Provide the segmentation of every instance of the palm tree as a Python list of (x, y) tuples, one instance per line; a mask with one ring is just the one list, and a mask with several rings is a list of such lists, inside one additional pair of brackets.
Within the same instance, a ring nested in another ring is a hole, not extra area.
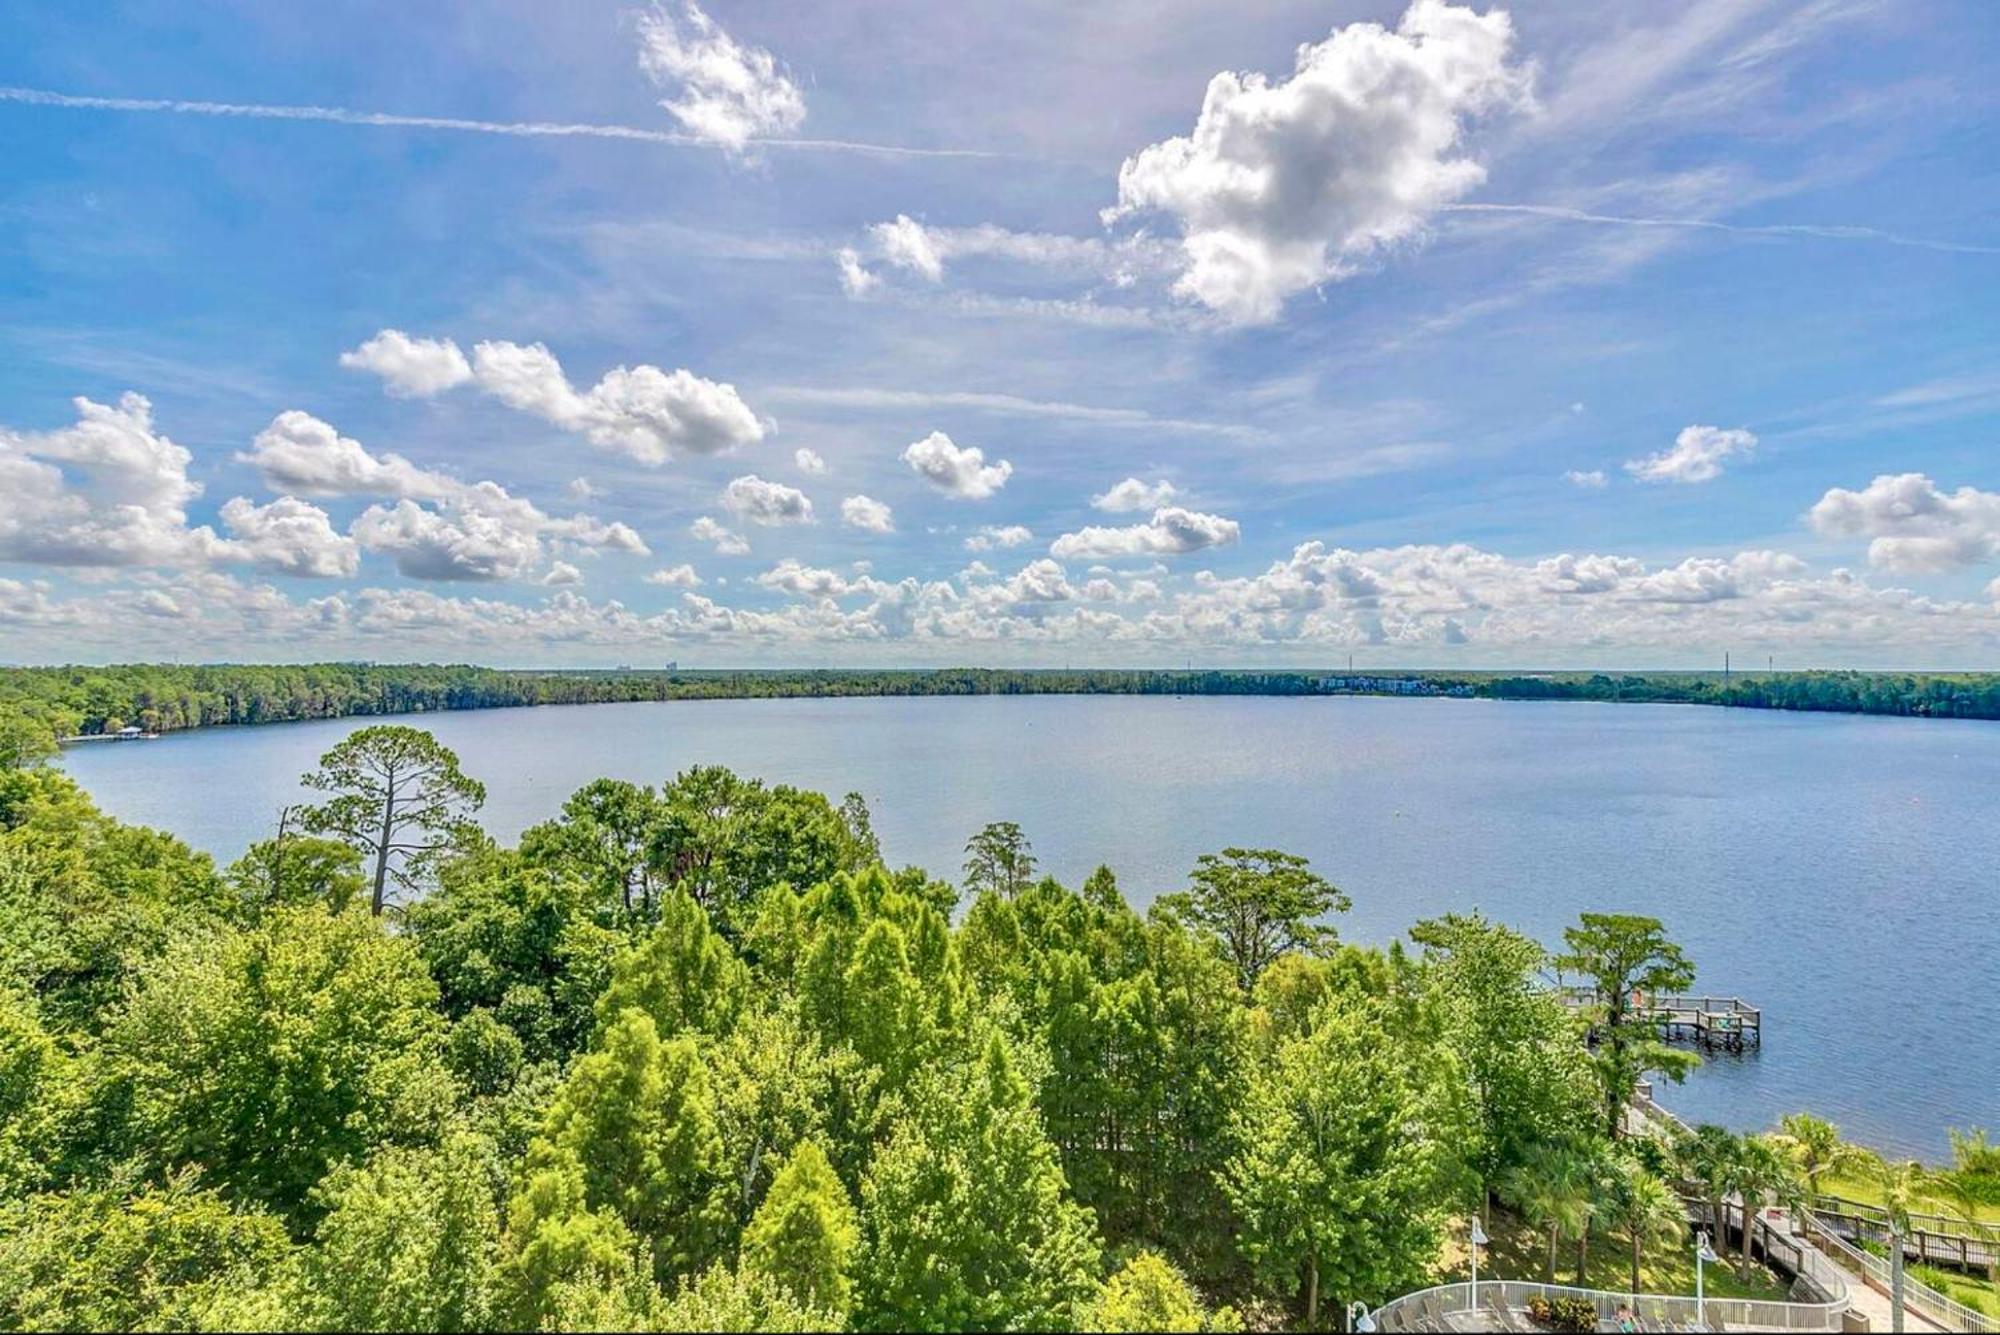
[(1752, 1250), (1753, 1219), (1765, 1204), (1775, 1202), (1793, 1210), (1803, 1207), (1804, 1192), (1797, 1168), (1782, 1146), (1771, 1137), (1749, 1136), (1740, 1140), (1733, 1178), (1742, 1203), (1743, 1231), (1738, 1274), (1747, 1280), (1753, 1263)]
[(1536, 1146), (1503, 1180), (1501, 1194), (1533, 1226), (1547, 1230), (1547, 1249), (1544, 1282), (1554, 1284), (1557, 1247), (1562, 1236), (1582, 1232), (1587, 1224), (1590, 1202), (1589, 1182), (1584, 1159), (1573, 1146), (1560, 1143), (1544, 1143)]
[(1674, 1147), (1676, 1166), (1684, 1178), (1703, 1198), (1710, 1236), (1718, 1247), (1727, 1248), (1726, 1198), (1735, 1189), (1741, 1139), (1721, 1126), (1705, 1123), (1679, 1139)]
[(1868, 1162), (1868, 1174), (1881, 1198), (1881, 1206), (1889, 1230), (1888, 1247), (1891, 1270), (1892, 1331), (1899, 1332), (1904, 1329), (1904, 1240), (1911, 1230), (1911, 1212), (1932, 1190), (1932, 1173), (1916, 1160), (1890, 1161), (1872, 1156)]
[(1820, 1179), (1824, 1174), (1858, 1166), (1865, 1153), (1841, 1140), (1836, 1124), (1809, 1113), (1794, 1113), (1782, 1117), (1777, 1138), (1803, 1173), (1810, 1193), (1816, 1197), (1820, 1194)]
[(1686, 1210), (1681, 1198), (1658, 1176), (1636, 1161), (1628, 1159), (1622, 1162), (1613, 1181), (1614, 1189), (1609, 1204), (1611, 1220), (1627, 1234), (1631, 1245), (1631, 1292), (1636, 1302), (1641, 1289), (1643, 1256), (1649, 1244), (1677, 1242), (1686, 1230)]

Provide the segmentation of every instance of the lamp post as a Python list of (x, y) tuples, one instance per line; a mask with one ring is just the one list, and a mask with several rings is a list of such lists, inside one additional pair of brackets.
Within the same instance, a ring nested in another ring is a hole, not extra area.
[(1706, 1331), (1704, 1285), (1704, 1267), (1706, 1263), (1714, 1262), (1719, 1259), (1711, 1247), (1706, 1230), (1697, 1230), (1695, 1247), (1696, 1275), (1697, 1326)]
[(1355, 1300), (1348, 1303), (1346, 1313), (1350, 1329), (1367, 1335), (1377, 1330), (1365, 1302)]
[(1478, 1309), (1478, 1269), (1480, 1248), (1488, 1244), (1489, 1240), (1482, 1227), (1478, 1217), (1475, 1213), (1471, 1220), (1469, 1234), (1471, 1261), (1471, 1282), (1469, 1308), (1476, 1313)]

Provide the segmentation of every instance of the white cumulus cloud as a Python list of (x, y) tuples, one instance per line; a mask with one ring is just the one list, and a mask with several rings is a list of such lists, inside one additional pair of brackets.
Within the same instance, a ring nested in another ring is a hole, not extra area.
[(337, 533), (324, 509), (295, 497), (283, 496), (260, 507), (244, 497), (233, 498), (221, 508), (221, 518), (231, 534), (243, 544), (257, 568), (271, 573), (316, 578), (353, 577), (358, 571), (359, 545), (353, 538)]
[(740, 520), (765, 526), (804, 524), (813, 522), (813, 504), (803, 492), (783, 484), (765, 480), (753, 473), (733, 479), (723, 490), (719, 502)]
[(1062, 559), (1184, 554), (1238, 542), (1241, 526), (1234, 520), (1177, 507), (1162, 507), (1144, 524), (1121, 527), (1089, 526), (1077, 532), (1060, 535), (1050, 547), (1051, 555)]
[(1641, 482), (1695, 484), (1708, 482), (1721, 475), (1727, 462), (1733, 458), (1750, 454), (1757, 446), (1757, 436), (1745, 429), (1725, 429), (1704, 425), (1690, 425), (1679, 432), (1671, 449), (1625, 463), (1625, 470)]
[(1149, 483), (1134, 477), (1127, 477), (1101, 494), (1091, 497), (1090, 504), (1095, 508), (1109, 512), (1126, 512), (1152, 510), (1170, 504), (1179, 494), (1171, 482), (1165, 480)]
[(746, 540), (739, 534), (729, 529), (709, 516), (700, 516), (690, 525), (689, 532), (695, 540), (711, 543), (718, 554), (728, 556), (740, 556), (748, 553), (750, 549)]
[(651, 365), (612, 368), (588, 391), (575, 390), (554, 355), (544, 345), (489, 341), (474, 346), (473, 368), (480, 387), (512, 408), (534, 414), (564, 430), (582, 434), (594, 444), (654, 467), (681, 453), (712, 455), (761, 441), (767, 429), (730, 384), (707, 380), (683, 368), (668, 372)]
[(794, 452), (794, 462), (799, 471), (809, 476), (823, 476), (829, 472), (829, 467), (825, 459), (812, 449), (801, 447)]
[(688, 589), (699, 587), (703, 582), (691, 564), (684, 563), (671, 567), (658, 569), (644, 576), (644, 581), (649, 584), (670, 587)]
[(1942, 572), (1989, 560), (2000, 554), (2000, 494), (1964, 486), (1947, 493), (1922, 473), (1878, 476), (1862, 491), (1832, 488), (1809, 511), (1812, 527), (1827, 535), (1870, 538), (1869, 562), (1877, 567), (1909, 573)]
[(372, 372), (382, 379), (387, 393), (397, 397), (429, 397), (470, 381), (474, 376), (470, 365), (456, 343), (449, 339), (414, 338), (399, 330), (385, 328), (359, 346), (340, 355), (340, 366)]
[(963, 545), (967, 551), (985, 552), (1016, 547), (1033, 541), (1033, 533), (1026, 526), (1017, 525), (985, 525), (965, 538)]
[(1563, 475), (1564, 480), (1573, 486), (1588, 490), (1604, 489), (1608, 484), (1608, 478), (1603, 470), (1568, 470)]
[(912, 270), (931, 282), (941, 281), (943, 274), (943, 261), (931, 236), (922, 224), (901, 213), (893, 221), (871, 225), (870, 232), (886, 261), (898, 267)]
[(989, 466), (980, 447), (959, 447), (942, 431), (933, 431), (927, 437), (908, 446), (901, 457), (915, 472), (934, 488), (955, 499), (978, 500), (990, 497), (1003, 487), (1014, 471), (1011, 463), (1002, 459)]
[(866, 297), (881, 281), (878, 276), (864, 266), (857, 251), (851, 247), (843, 247), (837, 252), (836, 263), (843, 291), (847, 296), (857, 299)]
[(691, 133), (734, 151), (742, 149), (750, 140), (794, 130), (806, 117), (804, 94), (767, 49), (740, 44), (691, 0), (686, 1), (678, 17), (662, 6), (638, 17), (640, 67), (657, 85), (675, 91), (659, 103)]
[(854, 495), (844, 499), (841, 504), (842, 522), (849, 526), (878, 534), (887, 534), (894, 531), (892, 511), (891, 506), (864, 495)]
[(1260, 73), (1219, 72), (1210, 82), (1193, 132), (1153, 144), (1126, 160), (1119, 173), (1119, 203), (1106, 217), (1160, 211), (1182, 228), (1183, 266), (1175, 291), (1238, 322), (1270, 322), (1293, 293), (1348, 275), (1371, 253), (1418, 235), (1431, 215), (1484, 181), (1484, 168), (1460, 151), (1468, 120), (1494, 110), (1531, 105), (1530, 71), (1507, 60), (1514, 33), (1506, 11), (1477, 12), (1435, 0), (1414, 0), (1394, 31), (1366, 21), (1339, 28), (1325, 41), (1300, 47), (1291, 77), (1273, 82)]
[(186, 473), (193, 455), (154, 427), (150, 400), (129, 392), (111, 406), (80, 397), (73, 400), (77, 422), (42, 434), (0, 430), (0, 559), (69, 566), (196, 565), (215, 560), (244, 559), (246, 549), (218, 537), (210, 527), (189, 527), (185, 508), (202, 490)]

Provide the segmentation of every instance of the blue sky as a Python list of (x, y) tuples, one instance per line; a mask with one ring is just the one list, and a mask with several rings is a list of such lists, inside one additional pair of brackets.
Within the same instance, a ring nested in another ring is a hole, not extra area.
[(806, 7), (718, 0), (706, 14), (680, 5), (0, 5), (0, 580), (0, 659), (443, 658), (526, 664), (1267, 664), (1679, 666), (1774, 656), (1781, 665), (1991, 666), (2000, 647), (2000, 181), (2000, 24), (1983, 1), (1477, 5), (1336, 3)]

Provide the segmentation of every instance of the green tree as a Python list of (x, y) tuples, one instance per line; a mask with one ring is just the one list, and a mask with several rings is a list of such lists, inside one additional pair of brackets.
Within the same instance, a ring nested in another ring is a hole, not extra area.
[(1228, 1316), (1220, 1324), (1206, 1310), (1182, 1273), (1158, 1253), (1141, 1251), (1108, 1279), (1081, 1328), (1101, 1332), (1161, 1332), (1206, 1331), (1231, 1328), (1232, 1323)]
[(1060, 1166), (1003, 1039), (990, 1034), (979, 1057), (958, 1070), (936, 1070), (913, 1095), (911, 1113), (899, 1122), (872, 1164), (862, 1189), (865, 1244), (858, 1287), (859, 1324), (866, 1329), (1052, 1329), (1070, 1326), (1094, 1292), (1098, 1250), (1087, 1212), (1068, 1199)]
[(612, 1329), (613, 1323), (601, 1320), (568, 1323), (551, 1323), (581, 1292), (620, 1298), (626, 1314), (643, 1313), (651, 1284), (634, 1258), (635, 1240), (615, 1212), (589, 1204), (583, 1165), (568, 1151), (538, 1141), (538, 1153), (530, 1160), (525, 1179), (511, 1197), (496, 1278), (497, 1308), (505, 1325), (516, 1330), (536, 1330), (555, 1324)]
[(303, 1251), (299, 1297), (290, 1306), (304, 1329), (352, 1330), (465, 1331), (491, 1328), (498, 1223), (486, 1145), (460, 1132), (445, 1137), (437, 1147), (385, 1147), (365, 1162), (338, 1165), (318, 1190), (325, 1211), (312, 1246)]
[(765, 1198), (743, 1234), (743, 1268), (789, 1291), (800, 1304), (844, 1318), (853, 1305), (853, 1272), (859, 1245), (859, 1230), (853, 1205), (820, 1146), (809, 1140), (798, 1147), (777, 1174)]
[(1664, 1180), (1633, 1159), (1620, 1160), (1607, 1210), (1609, 1221), (1625, 1234), (1630, 1246), (1630, 1290), (1636, 1300), (1642, 1288), (1642, 1264), (1648, 1248), (1676, 1243), (1686, 1231), (1686, 1210), (1679, 1196)]
[(1381, 1006), (1340, 996), (1327, 1006), (1311, 1033), (1282, 1043), (1271, 1061), (1254, 1070), (1234, 1140), (1237, 1149), (1220, 1170), (1240, 1222), (1239, 1243), (1257, 1278), (1275, 1293), (1299, 1295), (1307, 1329), (1317, 1326), (1321, 1292), (1380, 1299), (1420, 1283), (1436, 1253), (1448, 1183), (1441, 1073), (1432, 1062), (1416, 1059), (1389, 1036)]
[(406, 890), (469, 823), (469, 814), (484, 803), (484, 786), (460, 772), (457, 756), (426, 731), (397, 725), (377, 725), (356, 730), (321, 758), (319, 767), (302, 778), (307, 787), (334, 794), (328, 801), (302, 813), (308, 830), (334, 835), (359, 851), (371, 864), (373, 914), (383, 913), (390, 879)]
[(289, 807), (281, 814), (279, 831), (274, 838), (253, 844), (223, 875), (239, 902), (241, 915), (249, 919), (277, 907), (321, 904), (337, 913), (359, 899), (366, 887), (359, 850), (340, 840), (300, 835), (292, 828), (297, 812)]
[(1480, 1183), (1482, 1198), (1538, 1145), (1575, 1138), (1596, 1122), (1595, 1080), (1574, 1023), (1556, 994), (1534, 983), (1547, 955), (1533, 939), (1477, 915), (1453, 915), (1418, 922), (1409, 935), (1425, 948), (1422, 967), (1427, 985), (1442, 1007), (1446, 1041), (1457, 1056), (1472, 1104), (1475, 1137), (1464, 1153)]
[(1499, 1184), (1500, 1194), (1532, 1226), (1544, 1231), (1547, 1241), (1543, 1282), (1554, 1284), (1558, 1248), (1563, 1237), (1583, 1237), (1588, 1226), (1594, 1195), (1592, 1154), (1572, 1142), (1551, 1141), (1534, 1147), (1509, 1169)]
[(330, 1168), (381, 1145), (430, 1143), (456, 1092), (442, 1068), (444, 1024), (436, 1009), (437, 991), (414, 948), (357, 911), (336, 915), (317, 907), (277, 911), (251, 929), (183, 940), (160, 961), (107, 1036), (106, 1047), (129, 1097), (131, 1144), (171, 1164), (201, 1164), (209, 1180), (241, 1199), (270, 1206), (303, 1230), (321, 1213), (309, 1193)]
[(12, 711), (0, 710), (0, 768), (29, 768), (54, 758), (60, 750), (54, 728), (44, 719)]
[(1316, 953), (1329, 948), (1335, 940), (1334, 929), (1314, 921), (1329, 913), (1346, 911), (1352, 904), (1347, 895), (1311, 871), (1307, 859), (1276, 850), (1228, 848), (1217, 854), (1202, 854), (1190, 875), (1191, 887), (1187, 892), (1163, 897), (1160, 903), (1196, 929), (1217, 939), (1236, 968), (1239, 986), (1248, 993), (1260, 975), (1276, 958), (1293, 951)]
[(731, 1220), (722, 1146), (706, 1070), (692, 1038), (661, 1040), (651, 1018), (642, 1010), (628, 1008), (609, 1020), (597, 1048), (579, 1058), (548, 1112), (542, 1141), (530, 1153), (531, 1167), (556, 1154), (580, 1165), (590, 1207), (610, 1209), (639, 1241), (651, 1249), (658, 1278), (695, 1273), (723, 1253)]
[(1837, 1173), (1860, 1164), (1865, 1157), (1864, 1153), (1843, 1141), (1836, 1125), (1824, 1118), (1804, 1112), (1784, 1115), (1781, 1119), (1777, 1141), (1791, 1156), (1798, 1169), (1805, 1177), (1808, 1190), (1815, 1196), (1819, 1195), (1821, 1178), (1828, 1173)]
[(1031, 883), (1036, 865), (1029, 841), (1014, 821), (990, 822), (970, 839), (965, 848), (964, 880), (967, 889), (974, 893), (991, 892), (1012, 899)]
[(1594, 996), (1588, 1017), (1599, 1038), (1592, 1056), (1600, 1081), (1607, 1132), (1614, 1139), (1624, 1136), (1625, 1112), (1645, 1074), (1656, 1071), (1678, 1082), (1698, 1060), (1661, 1042), (1651, 1008), (1657, 995), (1685, 990), (1694, 982), (1694, 967), (1680, 947), (1667, 938), (1660, 920), (1639, 915), (1583, 913), (1577, 926), (1565, 929), (1566, 951), (1554, 959), (1558, 969), (1590, 979)]
[(668, 1037), (690, 1030), (712, 1034), (726, 1031), (734, 1022), (748, 990), (748, 971), (723, 938), (713, 930), (707, 914), (686, 894), (671, 890), (659, 905), (659, 922), (614, 961), (609, 985), (597, 1000), (598, 1015), (607, 1023), (629, 1008), (648, 1014), (660, 1035)]

